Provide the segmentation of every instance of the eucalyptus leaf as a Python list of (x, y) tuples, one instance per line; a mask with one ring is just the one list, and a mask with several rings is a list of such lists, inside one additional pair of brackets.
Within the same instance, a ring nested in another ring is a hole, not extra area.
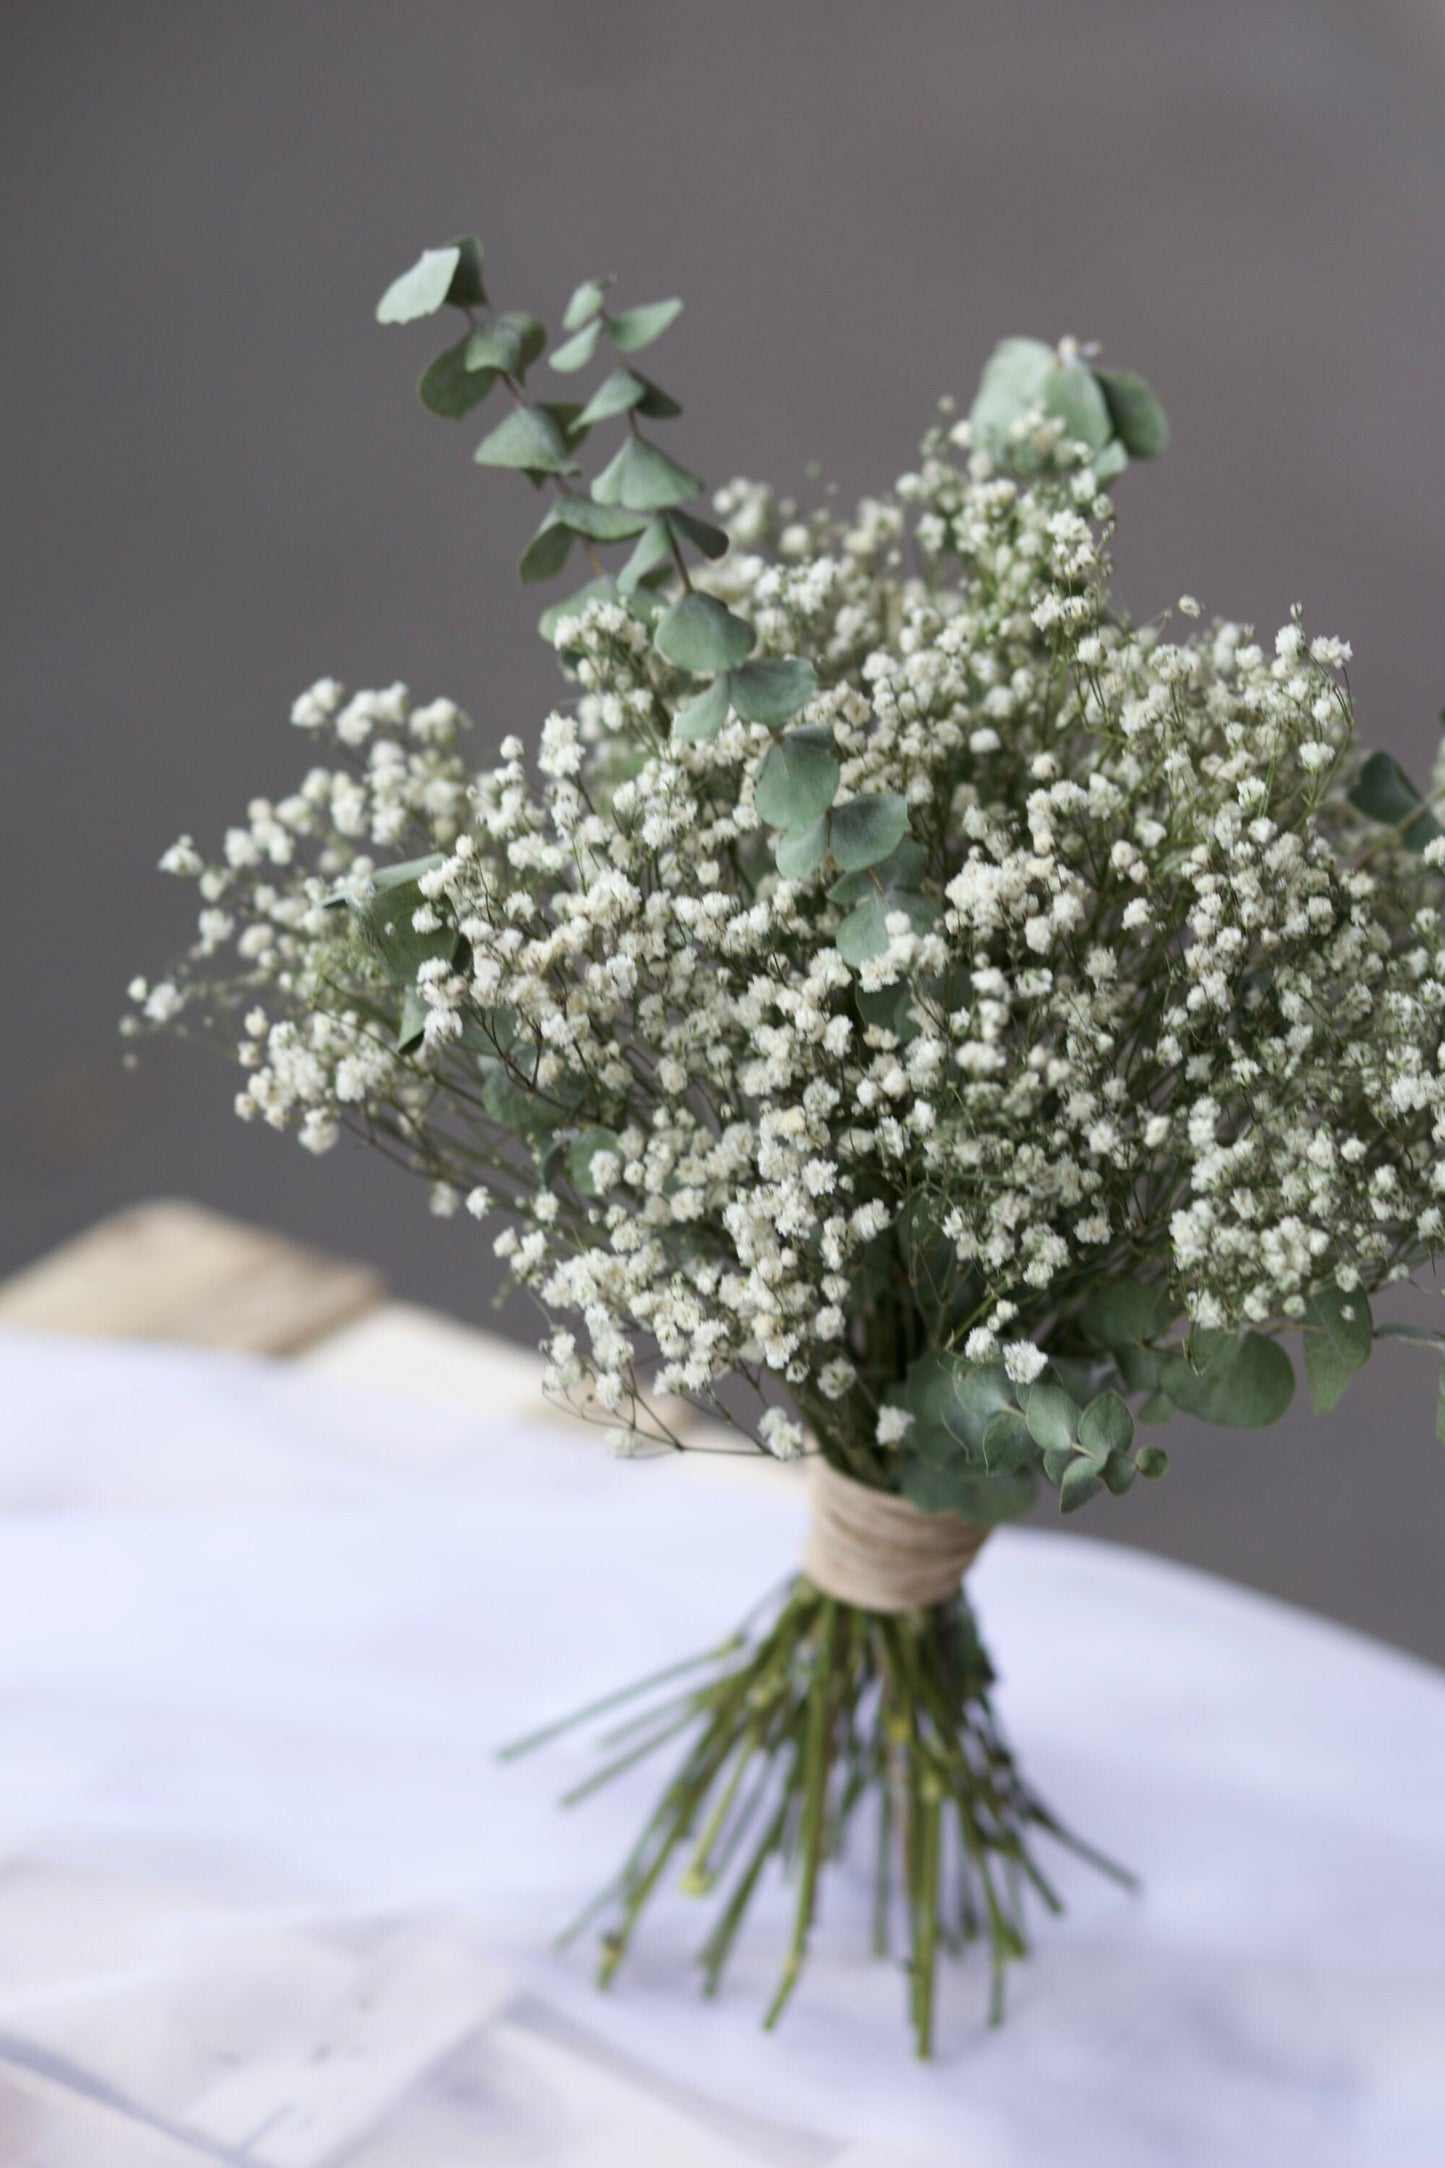
[(889, 857), (908, 831), (908, 812), (905, 800), (896, 793), (875, 793), (855, 798), (835, 809), (829, 842), (834, 860), (843, 873), (866, 869)]
[(618, 575), (619, 587), (630, 590), (673, 562), (672, 546), (666, 521), (661, 515), (647, 521), (633, 550)]
[(826, 812), (809, 825), (792, 830), (780, 837), (775, 850), (775, 861), (779, 871), (785, 878), (795, 880), (806, 878), (825, 861), (828, 844), (828, 817)]
[(1040, 1381), (1030, 1389), (1024, 1411), (1029, 1431), (1040, 1449), (1058, 1451), (1071, 1446), (1076, 1434), (1081, 1412), (1071, 1396), (1056, 1384)]
[(390, 284), (377, 304), (376, 319), (383, 324), (411, 322), (434, 313), (450, 300), (463, 305), (476, 305), (485, 299), (481, 286), (482, 245), (473, 238), (441, 248), (424, 251), (415, 264)]
[(1445, 832), (1424, 804), (1419, 792), (1390, 754), (1379, 750), (1366, 759), (1354, 786), (1347, 795), (1352, 803), (1369, 817), (1391, 828), (1401, 827), (1401, 840), (1411, 851), (1422, 851), (1426, 844)]
[(1035, 1457), (1035, 1442), (1024, 1417), (1017, 1409), (1005, 1408), (997, 1411), (989, 1420), (985, 1428), (982, 1443), (983, 1456), (990, 1473), (1007, 1473), (1019, 1471), (1031, 1465)]
[(750, 659), (734, 670), (732, 680), (732, 703), (742, 720), (778, 728), (806, 706), (818, 687), (813, 664), (800, 657)]
[(560, 373), (574, 373), (589, 365), (595, 352), (602, 327), (600, 319), (588, 323), (549, 355), (549, 365)]
[(755, 788), (755, 803), (760, 817), (771, 826), (792, 830), (809, 826), (830, 808), (840, 780), (840, 766), (833, 747), (831, 730), (825, 726), (803, 726), (779, 738), (768, 750), (759, 770)]
[(568, 474), (578, 472), (577, 463), (569, 457), (566, 437), (562, 426), (553, 413), (541, 406), (518, 406), (479, 444), (473, 456), (478, 463), (542, 474)]
[(1223, 1427), (1265, 1427), (1285, 1413), (1294, 1392), (1294, 1373), (1287, 1354), (1274, 1340), (1253, 1331), (1237, 1334), (1198, 1335), (1202, 1363), (1197, 1367), (1182, 1353), (1165, 1363), (1162, 1387), (1178, 1408), (1202, 1420)]
[(525, 311), (508, 311), (497, 314), (471, 333), (466, 343), (467, 366), (472, 369), (486, 368), (520, 377), (545, 347), (545, 328), (535, 316)]
[(613, 370), (596, 389), (583, 410), (582, 418), (588, 425), (633, 409), (651, 418), (661, 419), (674, 418), (682, 412), (680, 404), (650, 380), (625, 366)]
[(554, 576), (562, 569), (568, 558), (574, 537), (569, 527), (554, 516), (550, 515), (529, 542), (518, 564), (519, 577), (524, 584), (538, 583)]
[(1313, 1292), (1307, 1301), (1305, 1315), (1307, 1324), (1324, 1334), (1351, 1370), (1361, 1367), (1370, 1359), (1374, 1338), (1373, 1320), (1368, 1298), (1359, 1290), (1343, 1291), (1333, 1282)]
[(985, 365), (969, 417), (975, 444), (996, 455), (1008, 450), (1010, 430), (1023, 414), (1042, 403), (1045, 381), (1056, 360), (1056, 349), (1035, 339), (1012, 337), (999, 342)]
[(1088, 1458), (1077, 1455), (1064, 1470), (1059, 1487), (1061, 1513), (1076, 1512), (1103, 1488), (1103, 1478)]
[(612, 542), (631, 538), (641, 533), (648, 525), (647, 515), (628, 511), (619, 506), (599, 504), (589, 497), (569, 493), (559, 499), (551, 516), (574, 532), (595, 541)]
[(924, 870), (927, 855), (916, 839), (907, 835), (889, 857), (872, 868), (843, 874), (830, 887), (827, 893), (830, 901), (842, 905), (854, 903), (869, 895), (877, 894), (880, 882), (886, 888), (905, 890), (912, 888)]
[(653, 342), (667, 330), (681, 312), (684, 305), (680, 299), (669, 299), (663, 301), (634, 307), (613, 315), (608, 320), (607, 328), (613, 346), (619, 352), (628, 353), (640, 350)]
[(1109, 1455), (1098, 1470), (1106, 1488), (1114, 1495), (1123, 1495), (1132, 1487), (1137, 1471), (1134, 1463), (1123, 1450), (1116, 1450)]
[(694, 675), (711, 675), (730, 669), (744, 661), (756, 643), (755, 629), (713, 596), (691, 591), (675, 601), (661, 617), (653, 643), (666, 660)]
[(726, 723), (730, 707), (730, 675), (723, 672), (701, 692), (686, 701), (674, 712), (672, 735), (689, 742), (698, 742), (714, 738)]
[(1088, 1404), (1079, 1419), (1077, 1436), (1079, 1444), (1092, 1461), (1102, 1464), (1114, 1454), (1126, 1452), (1133, 1442), (1135, 1429), (1133, 1417), (1126, 1403), (1118, 1393), (1107, 1389)]
[(1067, 439), (1085, 444), (1091, 452), (1100, 452), (1113, 434), (1113, 423), (1105, 396), (1093, 372), (1081, 363), (1057, 362), (1044, 378), (1042, 402), (1045, 413), (1062, 423)]
[(604, 577), (591, 580), (581, 589), (569, 596), (549, 606), (539, 619), (538, 628), (542, 638), (554, 645), (557, 628), (564, 620), (580, 616), (587, 604), (594, 600), (615, 600), (618, 594), (616, 584), (610, 579)]
[(886, 921), (890, 915), (905, 915), (914, 934), (926, 933), (936, 921), (940, 907), (936, 900), (909, 891), (888, 889), (866, 893), (840, 924), (836, 940), (837, 952), (854, 969), (886, 950), (889, 940)]
[(1103, 394), (1115, 434), (1130, 456), (1140, 458), (1156, 456), (1166, 450), (1169, 440), (1169, 427), (1166, 415), (1156, 395), (1142, 377), (1133, 371), (1096, 368), (1093, 372)]
[(576, 288), (569, 300), (562, 318), (562, 328), (568, 332), (575, 332), (601, 311), (605, 302), (607, 287), (610, 282), (595, 278), (584, 282)]
[(1306, 1333), (1303, 1337), (1303, 1355), (1307, 1386), (1312, 1405), (1317, 1413), (1327, 1414), (1336, 1406), (1346, 1391), (1353, 1373), (1351, 1365), (1344, 1360), (1334, 1343), (1322, 1334)]
[(645, 439), (630, 435), (616, 456), (594, 480), (591, 493), (598, 502), (620, 504), (630, 509), (653, 511), (668, 509), (700, 494), (703, 483)]
[(465, 339), (446, 349), (434, 359), (420, 377), (417, 388), (419, 400), (430, 411), (444, 418), (460, 419), (485, 399), (496, 381), (496, 371), (486, 369), (472, 369), (465, 360), (469, 341)]
[(730, 545), (730, 539), (726, 531), (715, 524), (679, 507), (672, 507), (666, 512), (667, 523), (678, 539), (688, 541), (706, 558), (715, 560), (725, 555)]
[(1154, 1339), (1166, 1329), (1174, 1312), (1162, 1288), (1130, 1279), (1094, 1288), (1079, 1310), (1079, 1324), (1088, 1337), (1102, 1347), (1113, 1349)]
[(399, 1054), (413, 1053), (424, 1041), (427, 1005), (418, 988), (413, 984), (402, 989), (398, 1023), (395, 1036), (395, 1049)]
[(1146, 1444), (1140, 1448), (1135, 1457), (1135, 1467), (1137, 1474), (1149, 1480), (1158, 1480), (1168, 1471), (1168, 1456), (1164, 1449), (1152, 1444)]
[(1034, 1501), (1035, 1487), (1032, 1475), (1023, 1472), (989, 1476), (959, 1457), (939, 1465), (915, 1460), (905, 1460), (902, 1489), (904, 1496), (921, 1510), (932, 1513), (951, 1512), (967, 1520), (988, 1525), (1015, 1519), (1027, 1511)]

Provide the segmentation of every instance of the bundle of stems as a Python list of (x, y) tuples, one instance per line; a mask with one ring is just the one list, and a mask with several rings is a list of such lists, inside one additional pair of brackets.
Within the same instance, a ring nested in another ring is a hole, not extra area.
[(887, 1615), (838, 1601), (800, 1575), (790, 1582), (769, 1623), (747, 1624), (724, 1643), (515, 1743), (506, 1754), (525, 1752), (627, 1701), (646, 1696), (646, 1705), (604, 1734), (605, 1763), (564, 1797), (572, 1806), (683, 1734), (690, 1734), (682, 1759), (622, 1869), (560, 1939), (564, 1944), (601, 1917), (599, 1985), (607, 1985), (622, 1962), (645, 1905), (672, 1872), (688, 1894), (721, 1902), (700, 1954), (705, 1994), (716, 1992), (763, 1873), (775, 1861), (797, 1885), (791, 1937), (764, 2025), (778, 2022), (800, 1977), (818, 1910), (823, 1869), (842, 1854), (850, 1825), (873, 1819), (872, 1932), (875, 1955), (903, 1954), (917, 2054), (932, 2053), (939, 1958), (986, 1936), (990, 1963), (989, 2022), (1002, 2021), (1006, 1966), (1026, 1954), (1025, 1909), (1029, 1891), (1052, 1913), (1063, 1904), (1035, 1858), (1031, 1840), (1041, 1832), (1129, 1888), (1135, 1879), (1068, 1831), (1023, 1779), (989, 1702), (994, 1676), (964, 1594), (929, 1608)]

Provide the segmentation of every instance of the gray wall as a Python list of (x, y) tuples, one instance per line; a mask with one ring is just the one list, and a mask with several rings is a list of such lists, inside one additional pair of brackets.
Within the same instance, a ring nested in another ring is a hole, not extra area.
[[(476, 227), (502, 297), (556, 308), (581, 273), (615, 268), (635, 299), (681, 289), (690, 305), (666, 356), (693, 464), (799, 482), (810, 460), (852, 492), (898, 471), (940, 390), (967, 395), (993, 339), (1009, 330), (1097, 337), (1161, 388), (1176, 425), (1173, 451), (1123, 485), (1122, 585), (1136, 612), (1189, 592), (1269, 628), (1300, 597), (1316, 626), (1351, 636), (1363, 729), (1419, 769), (1432, 757), (1445, 675), (1441, 261), (1445, 219), (1445, 20), (1436, 6), (1265, 0), (772, 0), (317, 5), (12, 0), (0, 30), (8, 557), (0, 1087), (0, 1269), (22, 1262), (115, 1204), (162, 1189), (190, 1194), (381, 1262), (399, 1291), (482, 1318), (492, 1275), (473, 1229), (435, 1224), (401, 1178), (350, 1154), (318, 1163), (229, 1119), (230, 1077), (176, 1052), (123, 1079), (112, 1029), (126, 979), (184, 938), (183, 897), (149, 870), (179, 828), (210, 836), (249, 794), (284, 787), (303, 755), (284, 720), (294, 692), (320, 673), (454, 693), (494, 737), (535, 723), (549, 674), (511, 575), (528, 508), (506, 481), (470, 467), (469, 436), (423, 417), (409, 390), (427, 342), (373, 327), (374, 294), (421, 244)], [(1445, 1454), (1431, 1442), (1434, 1378), (1423, 1354), (1383, 1355), (1334, 1418), (1236, 1438), (1178, 1426), (1167, 1483), (1085, 1516), (1088, 1532), (1195, 1559), (1445, 1658)]]

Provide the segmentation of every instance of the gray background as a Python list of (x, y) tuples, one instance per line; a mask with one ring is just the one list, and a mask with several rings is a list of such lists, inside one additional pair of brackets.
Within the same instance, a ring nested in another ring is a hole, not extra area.
[[(1298, 597), (1316, 628), (1350, 636), (1363, 730), (1420, 771), (1433, 755), (1445, 677), (1441, 256), (1445, 221), (1445, 19), (1435, 5), (1249, 0), (775, 0), (285, 5), (10, 0), (0, 34), (5, 322), (6, 764), (0, 803), (0, 1270), (21, 1263), (113, 1206), (157, 1191), (188, 1194), (381, 1263), (398, 1291), (485, 1320), (491, 1259), (471, 1224), (437, 1224), (401, 1177), (350, 1152), (319, 1163), (230, 1119), (231, 1076), (197, 1057), (162, 1051), (125, 1079), (112, 1033), (125, 982), (185, 939), (184, 895), (150, 870), (180, 828), (210, 839), (252, 793), (283, 791), (305, 758), (285, 719), (294, 693), (321, 673), (456, 695), (492, 737), (535, 727), (550, 676), (511, 568), (526, 529), (526, 490), (470, 466), (472, 435), (423, 416), (410, 395), (428, 338), (374, 327), (374, 296), (422, 245), (479, 229), (497, 296), (554, 312), (580, 275), (613, 268), (634, 300), (682, 290), (690, 308), (669, 342), (665, 376), (689, 409), (676, 442), (714, 480), (747, 471), (798, 484), (811, 460), (851, 493), (903, 468), (939, 391), (967, 394), (999, 334), (1095, 336), (1159, 386), (1175, 421), (1172, 453), (1122, 485), (1121, 585), (1136, 612), (1187, 592), (1271, 629)], [(1229, 1436), (1177, 1425), (1169, 1480), (1085, 1515), (1083, 1532), (1187, 1557), (1445, 1658), (1445, 1453), (1433, 1444), (1433, 1364), (1401, 1348), (1384, 1353), (1327, 1422), (1300, 1405), (1275, 1432)]]

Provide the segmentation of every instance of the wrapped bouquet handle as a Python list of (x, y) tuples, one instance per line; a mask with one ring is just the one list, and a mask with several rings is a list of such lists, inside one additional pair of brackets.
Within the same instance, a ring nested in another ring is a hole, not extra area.
[(825, 1595), (878, 1614), (897, 1614), (950, 1601), (991, 1530), (951, 1513), (928, 1514), (904, 1498), (855, 1481), (819, 1455), (810, 1466), (811, 1517), (800, 1558), (804, 1575)]

